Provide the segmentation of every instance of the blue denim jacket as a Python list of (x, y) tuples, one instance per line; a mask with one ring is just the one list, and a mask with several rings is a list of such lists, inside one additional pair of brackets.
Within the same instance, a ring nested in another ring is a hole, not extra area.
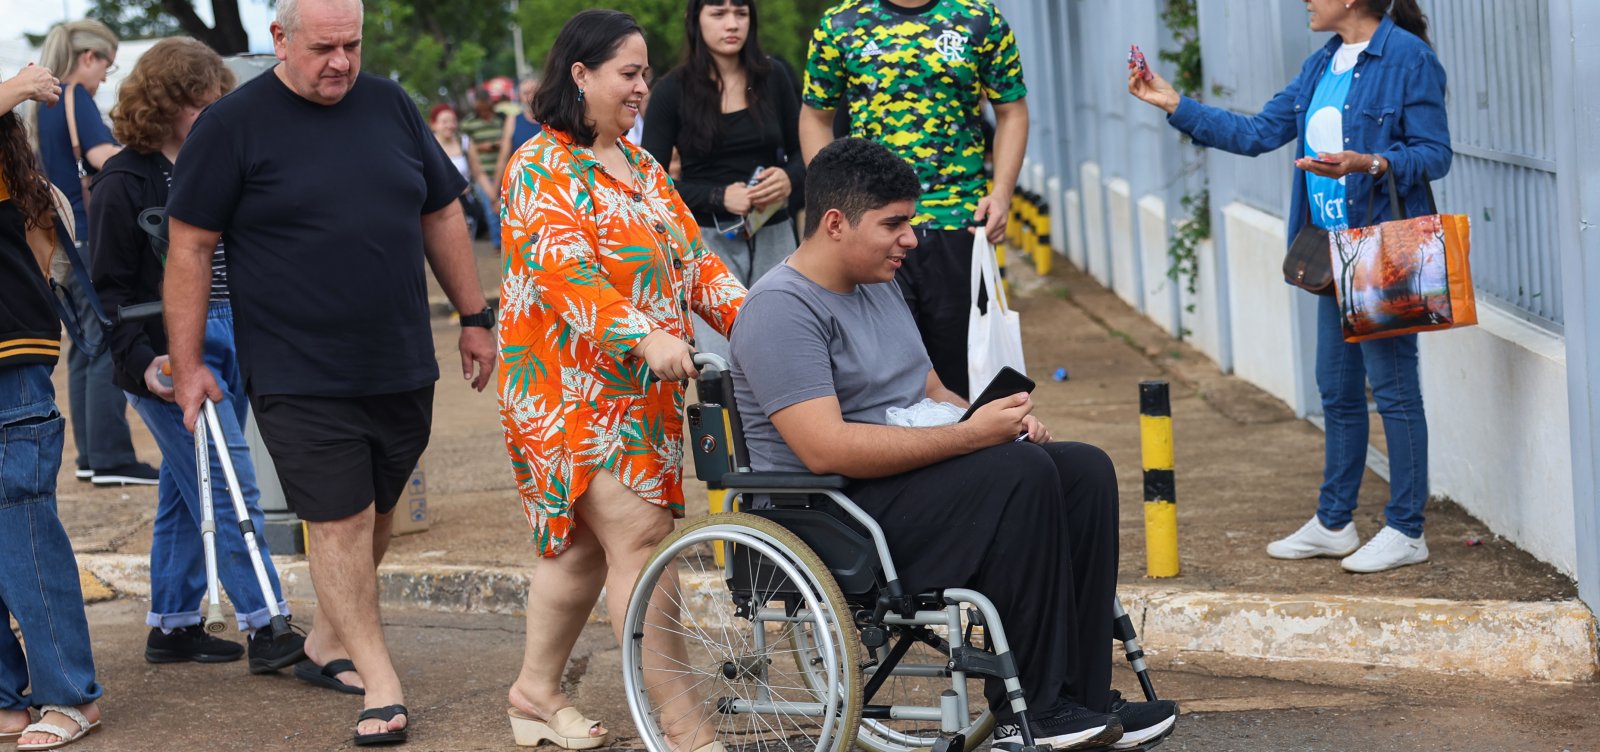
[[(1424, 180), (1438, 180), (1448, 174), (1453, 156), (1445, 106), (1446, 74), (1431, 46), (1385, 17), (1355, 66), (1355, 78), (1346, 103), (1345, 150), (1380, 155), (1389, 161), (1408, 217), (1431, 213), (1424, 189)], [(1271, 152), (1293, 141), (1303, 145), (1292, 156), (1302, 155), (1309, 104), (1316, 85), (1342, 41), (1337, 35), (1307, 60), (1297, 78), (1268, 102), (1255, 117), (1248, 117), (1184, 98), (1168, 121), (1201, 145), (1248, 156)], [(1347, 215), (1353, 227), (1366, 226), (1375, 180), (1364, 172), (1347, 176)], [(1305, 176), (1296, 168), (1289, 219), (1289, 237), (1291, 242), (1309, 216)], [(1378, 181), (1372, 224), (1391, 219), (1382, 177)]]

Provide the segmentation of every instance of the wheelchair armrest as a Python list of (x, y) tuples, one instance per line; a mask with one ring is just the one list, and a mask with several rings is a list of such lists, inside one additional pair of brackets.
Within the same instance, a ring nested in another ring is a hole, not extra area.
[(724, 475), (722, 485), (729, 488), (747, 489), (822, 490), (842, 490), (849, 484), (849, 478), (837, 475), (815, 475), (807, 473), (779, 472), (737, 472)]

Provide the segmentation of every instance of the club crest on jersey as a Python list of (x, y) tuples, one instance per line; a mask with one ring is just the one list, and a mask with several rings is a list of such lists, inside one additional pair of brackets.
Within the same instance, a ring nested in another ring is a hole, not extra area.
[(945, 30), (936, 41), (936, 50), (949, 62), (960, 62), (964, 60), (967, 46), (967, 37), (954, 30)]

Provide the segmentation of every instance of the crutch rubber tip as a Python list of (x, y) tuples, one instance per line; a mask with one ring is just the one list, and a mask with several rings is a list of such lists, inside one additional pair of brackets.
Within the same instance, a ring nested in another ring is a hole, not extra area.
[(291, 638), (293, 634), (287, 618), (281, 615), (271, 617), (270, 626), (271, 632), (274, 641), (283, 641)]

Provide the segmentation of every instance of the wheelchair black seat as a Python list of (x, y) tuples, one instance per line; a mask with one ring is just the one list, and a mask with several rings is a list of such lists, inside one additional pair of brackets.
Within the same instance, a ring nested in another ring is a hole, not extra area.
[[(867, 606), (875, 603), (883, 578), (872, 540), (830, 512), (815, 508), (774, 506), (767, 508), (746, 510), (750, 514), (772, 520), (792, 532), (819, 556), (829, 569), (847, 600), (853, 604)], [(752, 582), (773, 582), (783, 576), (775, 570), (767, 571), (771, 564), (756, 564), (763, 571), (750, 573), (747, 559), (736, 557), (733, 575), (734, 583), (747, 585)]]

